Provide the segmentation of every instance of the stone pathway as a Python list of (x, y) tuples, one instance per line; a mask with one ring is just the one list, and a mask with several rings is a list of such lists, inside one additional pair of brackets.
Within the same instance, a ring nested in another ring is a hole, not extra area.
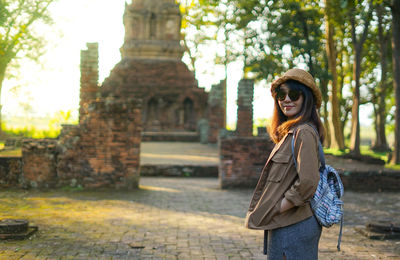
[[(39, 226), (40, 231), (29, 240), (19, 241), (0, 241), (0, 259), (191, 259), (267, 259), (261, 254), (262, 246), (262, 232), (249, 230), (243, 227), (244, 217), (252, 191), (248, 189), (238, 190), (222, 190), (218, 188), (218, 180), (214, 178), (152, 178), (142, 177), (140, 190), (127, 192), (106, 190), (100, 191), (0, 191), (0, 219), (9, 218), (24, 218)], [(397, 219), (400, 214), (400, 193), (357, 193), (347, 192), (344, 197), (346, 217), (341, 252), (336, 252), (336, 241), (339, 227), (324, 229), (320, 245), (320, 259), (400, 259), (400, 241), (381, 241), (369, 240), (355, 231), (354, 227), (373, 220), (386, 219)]]
[(189, 142), (141, 142), (141, 153), (140, 155), (141, 165), (193, 165), (214, 166), (218, 166), (219, 161), (217, 144), (205, 144)]

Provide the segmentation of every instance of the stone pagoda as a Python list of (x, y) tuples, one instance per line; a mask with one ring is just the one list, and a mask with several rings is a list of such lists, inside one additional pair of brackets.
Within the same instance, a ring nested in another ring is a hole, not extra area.
[(102, 98), (113, 98), (122, 99), (135, 97), (142, 99), (142, 126), (144, 132), (169, 132), (196, 131), (199, 119), (206, 117), (208, 96), (204, 89), (199, 88), (194, 75), (181, 60), (184, 50), (180, 43), (181, 37), (180, 33), (181, 19), (179, 7), (174, 0), (133, 0), (131, 4), (126, 5), (124, 16), (125, 38), (121, 51), (122, 59), (111, 72), (109, 77), (104, 82), (100, 89)]

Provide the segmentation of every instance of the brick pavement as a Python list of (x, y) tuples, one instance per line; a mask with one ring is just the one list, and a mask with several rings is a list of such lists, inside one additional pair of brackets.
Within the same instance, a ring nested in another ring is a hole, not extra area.
[[(236, 190), (219, 190), (217, 178), (154, 178), (142, 177), (140, 190), (128, 192), (106, 190), (100, 191), (7, 191), (0, 191), (0, 218), (12, 217), (28, 219), (31, 223), (39, 226), (40, 231), (29, 240), (0, 242), (0, 259), (266, 259), (261, 253), (262, 235), (260, 231), (247, 230), (243, 226), (244, 217), (252, 191), (248, 189)], [(324, 230), (320, 245), (320, 259), (400, 259), (400, 241), (374, 241), (366, 238), (354, 231), (355, 226), (364, 224), (370, 220), (399, 218), (400, 212), (399, 193), (357, 193), (347, 192), (344, 198), (346, 205), (346, 218), (341, 252), (336, 252), (337, 227)]]
[(141, 165), (195, 165), (214, 166), (218, 166), (219, 162), (218, 152), (218, 148), (216, 144), (205, 144), (189, 142), (141, 142), (141, 150), (140, 159)]

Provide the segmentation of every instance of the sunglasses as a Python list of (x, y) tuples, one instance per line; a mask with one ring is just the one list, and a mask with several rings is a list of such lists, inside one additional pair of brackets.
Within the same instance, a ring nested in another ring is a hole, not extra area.
[(288, 95), (291, 101), (297, 101), (300, 97), (302, 95), (302, 91), (300, 90), (289, 90), (288, 92), (284, 90), (280, 89), (278, 89), (276, 93), (276, 97), (279, 101), (283, 101), (285, 100), (287, 95)]

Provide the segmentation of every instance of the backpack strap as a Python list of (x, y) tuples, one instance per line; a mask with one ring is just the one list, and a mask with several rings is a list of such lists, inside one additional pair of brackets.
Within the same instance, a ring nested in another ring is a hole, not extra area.
[[(324, 169), (326, 164), (325, 162), (325, 158), (322, 145), (319, 139), (318, 140), (319, 152), (319, 156), (321, 164), (322, 169)], [(298, 129), (295, 129), (292, 139), (291, 144), (293, 159), (296, 168), (296, 170), (298, 166), (297, 161), (295, 155), (295, 147), (294, 143), (295, 141), (295, 137), (297, 134)], [(314, 130), (318, 133), (315, 128), (311, 125), (309, 126), (312, 126)]]
[(266, 255), (267, 255), (268, 251), (267, 249), (268, 247), (268, 230), (264, 230), (264, 239), (263, 250), (263, 254)]
[(338, 186), (337, 189), (335, 186), (335, 191), (337, 191), (337, 194), (340, 199), (343, 196), (344, 192), (344, 187), (339, 174), (334, 168), (329, 165), (327, 165), (328, 173), (334, 175), (335, 181)]
[(340, 251), (340, 247), (342, 235), (343, 223), (344, 219), (343, 215), (345, 214), (343, 214), (340, 221), (340, 228), (339, 233), (337, 246), (337, 250)]

